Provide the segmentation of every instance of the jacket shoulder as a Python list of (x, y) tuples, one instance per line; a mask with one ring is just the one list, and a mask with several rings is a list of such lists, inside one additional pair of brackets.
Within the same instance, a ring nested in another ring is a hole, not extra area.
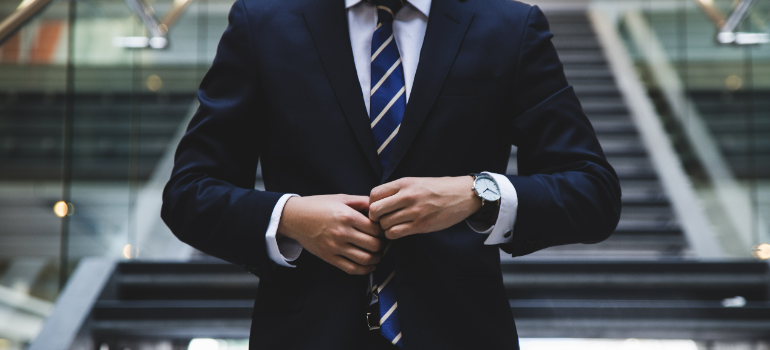
[(474, 13), (475, 17), (474, 22), (478, 19), (487, 23), (485, 24), (510, 33), (517, 33), (521, 31), (530, 18), (533, 12), (537, 7), (522, 2), (509, 0), (466, 0), (461, 3)]
[(297, 13), (301, 13), (303, 8), (307, 7), (307, 6), (310, 1), (306, 0), (237, 0), (235, 6), (237, 6), (240, 1), (250, 16), (265, 17), (279, 16), (281, 15)]
[(470, 7), (475, 13), (495, 13), (507, 16), (513, 16), (517, 17), (522, 16), (527, 16), (534, 6), (519, 1), (505, 0), (462, 0), (465, 5)]
[(502, 32), (508, 35), (520, 36), (524, 31), (528, 24), (532, 19), (530, 17), (537, 11), (537, 7), (522, 2), (509, 0), (466, 0), (461, 3), (468, 9), (474, 13), (474, 23), (478, 22), (482, 23), (481, 27), (486, 28), (494, 32)]

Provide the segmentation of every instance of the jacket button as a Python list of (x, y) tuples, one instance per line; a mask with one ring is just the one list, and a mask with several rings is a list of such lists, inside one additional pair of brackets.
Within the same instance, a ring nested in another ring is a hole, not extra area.
[(507, 230), (509, 231), (506, 231), (503, 235), (504, 238), (508, 238), (512, 235), (512, 231), (511, 230)]

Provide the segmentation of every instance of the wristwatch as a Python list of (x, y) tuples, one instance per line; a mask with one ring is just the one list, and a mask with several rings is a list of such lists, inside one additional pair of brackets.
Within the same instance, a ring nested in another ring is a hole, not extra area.
[(475, 173), (470, 174), (474, 179), (472, 190), (482, 199), (482, 206), (480, 210), (468, 218), (469, 221), (493, 225), (496, 222), (499, 210), (501, 199), (501, 193), (498, 185), (494, 178), (487, 174), (480, 174)]

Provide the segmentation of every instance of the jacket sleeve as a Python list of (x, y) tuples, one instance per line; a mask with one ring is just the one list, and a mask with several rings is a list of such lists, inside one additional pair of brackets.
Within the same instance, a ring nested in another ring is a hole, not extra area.
[(512, 143), (518, 147), (518, 176), (508, 176), (518, 195), (519, 203), (512, 243), (501, 245), (503, 250), (515, 256), (525, 255), (547, 247), (573, 243), (595, 243), (605, 240), (615, 229), (619, 220), (621, 191), (616, 173), (607, 161), (593, 129), (573, 89), (567, 82), (562, 66), (551, 40), (552, 36), (547, 20), (539, 8), (533, 7), (530, 11), (522, 42), (512, 89), (513, 113), (505, 123)]
[(174, 169), (163, 193), (162, 219), (180, 240), (205, 253), (242, 266), (264, 279), (270, 271), (266, 247), (265, 235), (274, 206), (283, 194), (254, 190), (257, 164), (267, 134), (264, 111), (255, 61), (255, 49), (251, 37), (244, 3), (240, 0), (235, 2), (229, 16), (229, 25), (220, 41), (213, 64), (200, 85), (198, 96), (200, 105), (176, 151)]

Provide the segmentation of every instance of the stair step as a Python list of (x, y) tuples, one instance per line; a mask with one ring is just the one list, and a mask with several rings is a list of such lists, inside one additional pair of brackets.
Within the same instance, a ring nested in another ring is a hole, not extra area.
[(625, 120), (618, 118), (614, 117), (611, 119), (605, 120), (595, 117), (590, 120), (597, 134), (637, 134), (637, 129), (634, 123), (629, 120)]
[(564, 64), (599, 64), (606, 63), (604, 56), (600, 52), (596, 53), (572, 52), (563, 52), (558, 55)]
[(556, 35), (569, 36), (593, 36), (594, 34), (592, 27), (587, 23), (562, 23), (551, 20), (549, 21), (551, 31)]
[(562, 52), (564, 50), (575, 49), (579, 49), (583, 50), (588, 49), (593, 49), (600, 50), (601, 47), (598, 41), (593, 37), (589, 36), (576, 38), (572, 38), (560, 35), (553, 38), (552, 41), (558, 52)]
[(588, 98), (598, 96), (617, 97), (621, 97), (620, 92), (614, 84), (584, 84), (580, 85), (573, 83), (573, 86), (577, 94), (580, 99)]
[(565, 74), (568, 80), (571, 81), (575, 79), (588, 79), (592, 81), (601, 79), (612, 80), (613, 76), (608, 68), (578, 69), (574, 69), (573, 67), (565, 66), (564, 68)]

